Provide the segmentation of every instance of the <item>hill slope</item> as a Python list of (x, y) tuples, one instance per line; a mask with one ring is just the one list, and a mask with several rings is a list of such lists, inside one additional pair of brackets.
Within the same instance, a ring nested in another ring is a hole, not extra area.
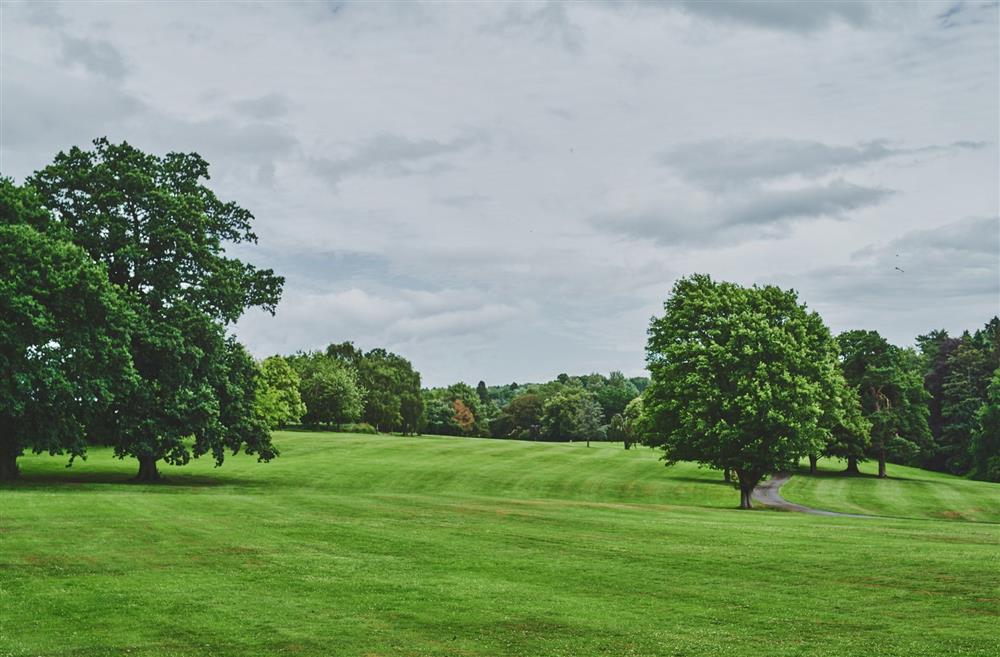
[(787, 500), (808, 506), (834, 511), (899, 517), (948, 519), (1000, 523), (1000, 484), (974, 481), (955, 476), (892, 464), (888, 466), (889, 478), (882, 480), (876, 479), (877, 467), (876, 463), (861, 463), (862, 477), (849, 477), (842, 474), (843, 466), (833, 462), (820, 461), (818, 475), (797, 474), (781, 488), (781, 495)]
[(900, 655), (933, 654), (992, 655), (997, 644), (1000, 534), (996, 525), (922, 520), (827, 518), (780, 512), (734, 510), (738, 495), (713, 472), (687, 466), (665, 469), (650, 450), (445, 438), (407, 438), (283, 432), (275, 437), (283, 456), (266, 466), (240, 455), (216, 470), (206, 461), (173, 471), (166, 486), (124, 484), (135, 468), (99, 450), (67, 471), (61, 458), (25, 457), (25, 481), (0, 489), (0, 655), (524, 655), (746, 655)]

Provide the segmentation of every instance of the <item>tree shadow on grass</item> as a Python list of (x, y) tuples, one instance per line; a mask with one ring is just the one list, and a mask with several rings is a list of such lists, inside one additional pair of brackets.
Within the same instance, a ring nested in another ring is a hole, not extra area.
[(161, 479), (154, 483), (135, 481), (133, 472), (118, 470), (95, 470), (97, 471), (37, 472), (22, 472), (16, 480), (0, 482), (0, 491), (35, 490), (46, 488), (54, 488), (60, 491), (83, 490), (93, 490), (91, 486), (115, 486), (124, 489), (142, 489), (148, 492), (178, 492), (186, 488), (207, 488), (233, 486), (259, 486), (263, 483), (259, 480), (230, 476), (219, 476), (174, 472), (163, 475)]
[[(821, 469), (814, 473), (810, 473), (808, 466), (799, 466), (797, 470), (792, 473), (798, 476), (833, 479), (840, 479), (844, 478), (853, 479), (878, 479), (877, 475), (870, 473), (849, 473), (844, 470), (825, 470)], [(889, 476), (885, 479), (894, 479), (895, 477)]]
[(721, 472), (718, 479), (701, 478), (694, 476), (687, 475), (671, 476), (668, 478), (673, 481), (679, 481), (711, 485), (718, 485), (732, 488), (736, 488), (736, 484), (733, 482), (727, 482), (722, 479)]

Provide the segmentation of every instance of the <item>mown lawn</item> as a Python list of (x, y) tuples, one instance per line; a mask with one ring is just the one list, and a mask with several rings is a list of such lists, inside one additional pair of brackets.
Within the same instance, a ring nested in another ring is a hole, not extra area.
[(780, 489), (784, 498), (803, 505), (843, 512), (901, 517), (946, 519), (1000, 523), (1000, 484), (984, 483), (950, 475), (892, 464), (887, 467), (888, 479), (878, 480), (876, 463), (861, 463), (862, 477), (850, 477), (843, 474), (843, 463), (820, 460), (817, 475), (811, 476), (803, 472), (797, 474)]
[[(1000, 525), (937, 519), (853, 519), (734, 509), (738, 493), (720, 482), (721, 474), (684, 465), (667, 470), (649, 449), (626, 451), (613, 445), (551, 444), (448, 438), (402, 438), (282, 432), (275, 437), (283, 456), (267, 465), (239, 456), (217, 470), (208, 461), (166, 472), (170, 481), (155, 487), (125, 483), (136, 467), (99, 450), (67, 471), (60, 458), (23, 458), (24, 481), (0, 489), (0, 655), (359, 655), (611, 655), (996, 655), (1000, 632)], [(995, 502), (1000, 487), (987, 487), (982, 494)], [(934, 485), (966, 484), (945, 478)]]

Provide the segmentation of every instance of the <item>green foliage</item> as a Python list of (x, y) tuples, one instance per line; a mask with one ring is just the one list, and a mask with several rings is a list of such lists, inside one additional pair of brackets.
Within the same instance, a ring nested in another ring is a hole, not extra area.
[(135, 374), (127, 348), (131, 319), (126, 302), (107, 280), (106, 272), (77, 246), (38, 232), (32, 225), (44, 227), (42, 216), (29, 192), (2, 180), (0, 184), (0, 210), (4, 219), (0, 225), (0, 480), (17, 476), (16, 458), (26, 450), (70, 455), (71, 459), (85, 454), (87, 435), (100, 415), (107, 412), (116, 397), (135, 385)]
[(460, 382), (444, 388), (432, 388), (422, 392), (425, 408), (425, 415), (422, 431), (439, 435), (468, 435), (483, 436), (487, 435), (488, 419), (478, 391), (465, 383)]
[(652, 442), (651, 429), (648, 416), (644, 411), (644, 402), (641, 396), (629, 402), (622, 415), (624, 423), (624, 437), (625, 449), (629, 449), (636, 444), (646, 444)]
[(353, 423), (347, 424), (342, 427), (342, 431), (346, 433), (351, 433), (369, 435), (374, 435), (378, 434), (377, 429), (368, 423), (363, 422), (359, 423)]
[(384, 431), (401, 431), (405, 433), (416, 433), (422, 421), (423, 403), (421, 395), (420, 376), (406, 358), (377, 347), (364, 354), (357, 362), (359, 382), (367, 390), (363, 416), (365, 421)]
[(603, 410), (592, 393), (578, 387), (568, 387), (563, 391), (556, 394), (544, 402), (541, 423), (542, 435), (549, 440), (603, 440), (607, 437), (603, 422)]
[(977, 422), (973, 435), (970, 450), (974, 467), (972, 473), (975, 478), (996, 482), (1000, 482), (1000, 366), (993, 373), (987, 392), (986, 398), (977, 412), (976, 418)]
[(257, 385), (257, 411), (267, 426), (273, 429), (299, 422), (307, 410), (300, 394), (301, 381), (298, 375), (285, 358), (278, 356), (273, 356), (263, 360), (260, 365), (260, 372)]
[(593, 389), (597, 402), (601, 405), (605, 421), (609, 422), (613, 416), (623, 413), (627, 404), (639, 395), (639, 391), (631, 381), (625, 378), (620, 371), (612, 371), (606, 380), (601, 376), (602, 382)]
[(750, 493), (765, 474), (793, 466), (804, 455), (820, 451), (831, 431), (824, 424), (824, 407), (830, 404), (829, 393), (838, 374), (835, 344), (819, 316), (798, 303), (797, 294), (770, 286), (746, 288), (730, 283), (717, 283), (704, 274), (678, 280), (665, 304), (665, 316), (652, 319), (646, 357), (652, 380), (644, 396), (645, 411), (669, 464), (688, 459), (719, 469), (733, 469), (740, 479), (742, 508), (750, 508)]
[(886, 462), (890, 459), (905, 462), (911, 460), (920, 450), (930, 446), (931, 436), (927, 420), (929, 413), (927, 405), (928, 395), (924, 388), (920, 360), (912, 350), (901, 349), (889, 343), (875, 331), (854, 330), (843, 333), (837, 338), (841, 353), (841, 360), (845, 378), (850, 386), (860, 393), (862, 413), (871, 425), (870, 451), (878, 458), (880, 476), (886, 476)]
[(946, 471), (958, 474), (968, 472), (973, 469), (972, 437), (976, 430), (978, 420), (977, 415), (987, 396), (987, 391), (993, 371), (1000, 363), (993, 362), (988, 351), (969, 335), (965, 335), (948, 357), (946, 374), (941, 387), (942, 426), (938, 449)]
[(525, 440), (538, 438), (541, 432), (544, 398), (538, 394), (527, 392), (515, 397), (504, 407), (500, 414), (490, 425), (491, 436), (499, 438), (509, 438)]
[(134, 456), (140, 461), (140, 479), (157, 479), (156, 461), (184, 464), (192, 457), (208, 453), (221, 465), (226, 450), (246, 449), (266, 461), (276, 454), (250, 403), (257, 389), (255, 371), (244, 352), (224, 336), (224, 326), (237, 320), (248, 307), (259, 307), (274, 312), (284, 279), (225, 255), (226, 244), (257, 241), (251, 229), (252, 213), (232, 202), (223, 202), (201, 182), (208, 179), (208, 165), (198, 154), (170, 153), (162, 157), (146, 154), (126, 143), (114, 144), (99, 138), (90, 152), (75, 147), (57, 155), (54, 161), (29, 179), (61, 232), (103, 266), (111, 283), (123, 291), (132, 311), (130, 354), (142, 381), (128, 394), (116, 401), (114, 413), (105, 418), (104, 428), (119, 457)]
[(322, 352), (299, 353), (288, 359), (299, 379), (299, 392), (306, 411), (302, 416), (303, 423), (314, 426), (321, 425), (340, 425), (360, 419), (363, 413), (366, 390), (360, 386), (356, 371), (349, 365)]

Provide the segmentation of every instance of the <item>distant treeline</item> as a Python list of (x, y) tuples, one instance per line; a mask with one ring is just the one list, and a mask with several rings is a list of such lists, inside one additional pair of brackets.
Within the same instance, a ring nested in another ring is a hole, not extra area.
[[(380, 348), (364, 353), (347, 341), (320, 351), (264, 359), (260, 399), (272, 427), (297, 423), (367, 432), (392, 432), (551, 441), (612, 441), (658, 446), (656, 431), (643, 417), (643, 392), (650, 383), (647, 377), (626, 377), (620, 372), (571, 376), (564, 373), (545, 383), (514, 383), (490, 386), (481, 380), (475, 388), (463, 382), (421, 390), (419, 374), (405, 358)], [(835, 431), (823, 450), (811, 455), (813, 463), (820, 457), (845, 458), (850, 472), (856, 472), (858, 462), (871, 458), (1000, 482), (1000, 319), (995, 317), (978, 330), (953, 337), (941, 329), (917, 337), (916, 348), (895, 347), (875, 331), (851, 330), (836, 336), (843, 377), (859, 404), (863, 431)], [(289, 401), (283, 407), (272, 400), (282, 396)]]
[(481, 380), (475, 388), (462, 382), (445, 387), (421, 389), (420, 376), (407, 359), (380, 348), (364, 352), (347, 342), (331, 345), (324, 350), (269, 357), (261, 362), (260, 411), (272, 427), (300, 424), (307, 427), (326, 427), (365, 432), (391, 432), (560, 441), (622, 439), (615, 431), (616, 420), (649, 383), (646, 377), (627, 378), (620, 372), (571, 376), (563, 373), (550, 382), (488, 386)]

